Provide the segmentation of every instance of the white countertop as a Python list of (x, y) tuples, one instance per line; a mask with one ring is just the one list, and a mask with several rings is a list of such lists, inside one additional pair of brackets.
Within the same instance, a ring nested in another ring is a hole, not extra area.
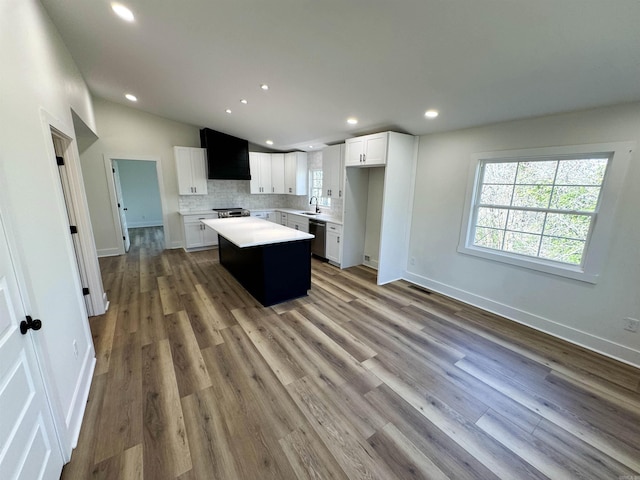
[(265, 220), (253, 217), (235, 217), (237, 218), (215, 219), (211, 219), (201, 220), (201, 223), (214, 230), (220, 235), (241, 248), (272, 244), (299, 240), (312, 239), (314, 235), (287, 227)]
[[(255, 208), (251, 210), (256, 212), (271, 211), (277, 211), (303, 216), (301, 217), (315, 219), (326, 222), (335, 223), (341, 225), (343, 224), (342, 220), (323, 213), (316, 215), (303, 215), (303, 210), (275, 207), (277, 208)], [(182, 216), (191, 215), (198, 215), (217, 214), (211, 209), (200, 209), (198, 210), (181, 210), (177, 212)], [(312, 205), (308, 211), (309, 212), (313, 211), (313, 207)]]
[[(300, 215), (300, 216), (311, 219), (314, 219), (326, 222), (334, 223), (342, 225), (343, 224), (342, 220), (338, 219), (327, 214), (322, 213), (315, 215), (305, 215), (301, 212), (305, 212), (302, 210), (293, 209), (285, 208), (276, 208), (272, 210), (283, 212), (290, 214)], [(315, 206), (310, 206), (310, 209), (306, 212), (312, 212)], [(254, 209), (254, 211), (264, 211), (269, 209)]]
[(183, 216), (192, 215), (206, 215), (210, 214), (213, 215), (217, 215), (217, 212), (216, 212), (211, 209), (202, 209), (200, 210), (180, 210), (178, 211), (179, 215)]

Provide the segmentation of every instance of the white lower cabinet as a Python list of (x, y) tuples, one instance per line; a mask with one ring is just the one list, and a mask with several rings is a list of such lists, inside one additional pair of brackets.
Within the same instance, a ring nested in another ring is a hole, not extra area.
[(279, 223), (279, 217), (278, 212), (270, 211), (268, 212), (266, 212), (266, 220), (270, 221), (274, 223)]
[(326, 223), (326, 233), (325, 254), (327, 259), (333, 263), (340, 265), (341, 261), (341, 248), (342, 226), (338, 224), (330, 223)]
[(270, 210), (268, 211), (251, 211), (251, 216), (254, 217), (259, 218), (276, 223), (280, 223), (279, 216), (279, 212), (275, 212), (275, 211)]
[(202, 224), (200, 220), (217, 218), (217, 214), (205, 214), (203, 215), (183, 215), (183, 220), (185, 243), (184, 250), (190, 249), (217, 246), (218, 244), (218, 237), (216, 232), (210, 228)]
[(292, 214), (288, 214), (287, 217), (288, 217), (287, 224), (288, 227), (308, 233), (309, 231), (309, 219), (305, 217), (298, 215)]

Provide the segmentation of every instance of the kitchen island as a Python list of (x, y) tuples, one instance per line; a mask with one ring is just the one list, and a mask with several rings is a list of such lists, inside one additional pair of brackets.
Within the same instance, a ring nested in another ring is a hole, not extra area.
[(264, 306), (269, 306), (306, 295), (311, 286), (311, 258), (310, 243), (313, 235), (264, 220), (252, 217), (238, 217), (236, 218), (212, 219), (200, 220), (203, 224), (217, 232), (219, 240), (219, 254), (220, 262), (239, 282), (255, 298)]

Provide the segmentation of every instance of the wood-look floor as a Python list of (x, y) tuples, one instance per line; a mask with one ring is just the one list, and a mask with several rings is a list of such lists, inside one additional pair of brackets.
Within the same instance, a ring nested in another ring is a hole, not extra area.
[(181, 250), (161, 251), (162, 229), (132, 229), (132, 248), (128, 255), (101, 259), (102, 273), (111, 304), (107, 314), (90, 319), (97, 355), (97, 365), (77, 450), (63, 472), (63, 479), (371, 479), (619, 479), (640, 476), (640, 371), (506, 320), (402, 282), (376, 287), (373, 272), (363, 267), (341, 270), (314, 260), (309, 297), (264, 309), (218, 264), (216, 250), (188, 253)]

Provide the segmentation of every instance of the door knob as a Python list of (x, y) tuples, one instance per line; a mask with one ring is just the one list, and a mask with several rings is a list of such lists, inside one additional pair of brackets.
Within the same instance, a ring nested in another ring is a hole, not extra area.
[(26, 316), (26, 320), (21, 321), (20, 326), (20, 330), (23, 335), (25, 335), (29, 329), (33, 329), (35, 331), (40, 330), (42, 326), (41, 320), (37, 319), (33, 320), (31, 316)]

